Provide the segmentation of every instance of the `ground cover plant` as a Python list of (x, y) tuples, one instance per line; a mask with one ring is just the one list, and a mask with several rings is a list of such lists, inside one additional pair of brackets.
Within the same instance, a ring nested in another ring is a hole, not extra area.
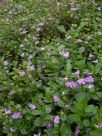
[(0, 136), (6, 135), (9, 136), (81, 136), (102, 136), (102, 64), (102, 6), (101, 1), (75, 0), (58, 0), (60, 1), (52, 0), (17, 0), (0, 5)]

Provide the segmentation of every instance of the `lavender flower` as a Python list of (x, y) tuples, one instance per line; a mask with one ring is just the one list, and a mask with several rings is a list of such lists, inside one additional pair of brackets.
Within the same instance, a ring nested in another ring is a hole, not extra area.
[(35, 69), (35, 66), (33, 65), (31, 65), (29, 69), (31, 70), (31, 71)]
[(17, 119), (21, 118), (21, 113), (19, 112), (15, 112), (17, 113), (12, 114), (11, 118), (12, 116), (12, 119)]
[(85, 45), (86, 44), (90, 43), (88, 41), (84, 41)]
[(85, 82), (89, 82), (90, 83), (94, 82), (94, 78), (91, 76), (87, 76), (89, 77), (84, 78)]
[(92, 36), (90, 35), (88, 35), (88, 39), (92, 39)]
[(8, 93), (10, 96), (14, 94), (15, 91), (14, 90), (10, 90), (10, 92)]
[(98, 59), (95, 60), (91, 62), (93, 62), (93, 63), (97, 64), (98, 63)]
[(5, 60), (3, 64), (5, 65), (3, 66), (7, 66), (9, 62)]
[(37, 27), (39, 28), (36, 28), (37, 33), (38, 32), (41, 31), (41, 28)]
[(89, 58), (91, 58), (95, 56), (91, 53), (89, 53)]
[(98, 35), (102, 35), (102, 32), (99, 31), (98, 33), (97, 31)]
[(58, 96), (54, 96), (53, 98), (54, 102), (58, 102), (60, 100)]
[(79, 85), (84, 84), (85, 84), (85, 82), (84, 78), (80, 78), (82, 79), (77, 80), (77, 82)]
[(66, 82), (66, 86), (72, 88), (74, 88), (79, 85), (75, 82)]
[(42, 23), (39, 23), (39, 26), (44, 26), (44, 22), (40, 22)]
[(78, 135), (80, 131), (79, 128), (75, 128), (75, 135), (77, 136)]
[(34, 58), (33, 57), (30, 53), (29, 58), (30, 59)]
[(9, 132), (15, 132), (15, 130), (12, 126), (9, 130), (11, 131)]
[(5, 114), (11, 114), (11, 111), (9, 109), (5, 108), (4, 110)]
[(30, 109), (35, 110), (36, 108), (36, 106), (35, 105), (30, 103), (28, 106)]
[(37, 134), (33, 134), (33, 136), (41, 136), (41, 133)]
[(20, 44), (20, 48), (23, 48), (25, 45), (24, 44)]
[(59, 124), (60, 122), (60, 118), (57, 114), (57, 116), (55, 116), (54, 121), (54, 123)]
[(51, 123), (47, 125), (47, 129), (51, 129), (53, 126)]
[(68, 40), (71, 39), (71, 36), (66, 36), (64, 37)]
[(80, 70), (78, 70), (73, 74), (75, 74), (79, 76), (80, 72)]
[(68, 58), (70, 54), (68, 51), (60, 51), (59, 54), (66, 58)]
[(76, 7), (74, 8), (70, 8), (70, 11), (77, 11), (79, 9)]
[(82, 42), (82, 39), (77, 39), (77, 42), (80, 43)]
[(21, 71), (19, 72), (20, 76), (24, 76), (26, 73), (23, 71)]
[(94, 84), (89, 84), (88, 87), (90, 89), (94, 88)]
[(102, 124), (97, 124), (99, 125), (95, 124), (95, 127), (100, 128), (102, 128)]
[(3, 91), (3, 87), (1, 85), (0, 87), (0, 91)]

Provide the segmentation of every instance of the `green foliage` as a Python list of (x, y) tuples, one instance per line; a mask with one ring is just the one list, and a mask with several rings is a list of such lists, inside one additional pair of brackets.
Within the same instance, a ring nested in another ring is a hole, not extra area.
[[(35, 134), (40, 136), (66, 136), (77, 135), (78, 132), (80, 136), (101, 136), (102, 134), (102, 84), (102, 9), (102, 5), (98, 2), (83, 0), (72, 1), (70, 0), (17, 0), (0, 5), (0, 135), (17, 136), (31, 136)], [(16, 114), (16, 119), (13, 117), (16, 113), (20, 113), (20, 116)]]

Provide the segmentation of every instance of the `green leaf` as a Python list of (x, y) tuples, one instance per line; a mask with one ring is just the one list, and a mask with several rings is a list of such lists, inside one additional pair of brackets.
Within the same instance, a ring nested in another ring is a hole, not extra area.
[(67, 136), (71, 133), (71, 129), (68, 124), (63, 124), (60, 129), (61, 133), (61, 136)]
[(77, 114), (70, 114), (68, 117), (71, 122), (75, 122), (80, 121), (80, 116)]

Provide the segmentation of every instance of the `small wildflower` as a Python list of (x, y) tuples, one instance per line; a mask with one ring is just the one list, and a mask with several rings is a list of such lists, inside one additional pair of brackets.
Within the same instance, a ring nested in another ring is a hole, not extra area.
[(3, 65), (4, 63), (4, 66), (6, 66), (8, 65), (8, 61), (4, 61)]
[(89, 84), (88, 87), (90, 89), (94, 88), (94, 84)]
[(71, 39), (71, 36), (66, 36), (64, 37), (68, 40)]
[(98, 33), (97, 31), (98, 35), (102, 35), (102, 32), (99, 31)]
[(66, 86), (72, 88), (74, 88), (79, 85), (75, 82), (66, 82)]
[(23, 48), (25, 45), (24, 44), (20, 44), (20, 48)]
[(53, 126), (51, 123), (47, 125), (47, 129), (51, 129)]
[(59, 54), (66, 58), (68, 58), (70, 54), (68, 51), (60, 51)]
[(98, 59), (95, 60), (91, 62), (93, 62), (93, 63), (97, 64), (98, 63)]
[(35, 69), (35, 66), (33, 65), (31, 65), (30, 68), (31, 71)]
[(58, 96), (54, 96), (53, 98), (54, 102), (58, 102), (60, 100)]
[(78, 10), (77, 6), (76, 8), (71, 8), (70, 11), (77, 11)]
[(85, 84), (85, 82), (84, 78), (80, 78), (82, 79), (77, 80), (77, 83), (81, 85), (81, 84)]
[(75, 135), (77, 136), (78, 135), (80, 131), (79, 128), (75, 128)]
[(5, 114), (11, 114), (11, 111), (9, 109), (5, 108), (4, 110)]
[(30, 59), (34, 58), (33, 57), (30, 53), (29, 58)]
[(24, 76), (26, 73), (23, 71), (21, 71), (19, 72), (20, 76)]
[(30, 109), (35, 110), (36, 108), (36, 106), (35, 105), (30, 103), (28, 106)]
[(44, 26), (44, 22), (40, 22), (42, 23), (39, 23), (39, 26)]
[(21, 118), (21, 116), (20, 112), (15, 112), (17, 113), (12, 114), (11, 118), (12, 116), (12, 119), (17, 119)]
[(37, 27), (39, 28), (36, 28), (37, 33), (38, 32), (41, 31), (41, 28)]
[(41, 136), (41, 133), (37, 134), (33, 134), (33, 136)]
[(10, 90), (10, 92), (8, 93), (10, 96), (14, 94), (15, 91), (14, 90)]
[(60, 118), (57, 114), (57, 116), (55, 116), (54, 121), (54, 123), (59, 124), (60, 122)]
[(94, 78), (91, 76), (87, 76), (89, 77), (84, 78), (85, 82), (89, 82), (90, 83), (94, 82)]
[(3, 87), (1, 85), (0, 87), (0, 91), (3, 91)]
[(11, 131), (9, 132), (15, 132), (15, 130), (12, 126), (9, 130)]
[(77, 39), (77, 42), (80, 43), (82, 42), (82, 39)]
[(90, 43), (88, 41), (84, 41), (85, 45), (86, 44)]
[(80, 70), (78, 70), (73, 74), (75, 74), (79, 76), (80, 72)]
[(89, 53), (89, 58), (91, 58), (95, 56), (91, 53)]
[(95, 127), (98, 128), (102, 128), (102, 124), (97, 124), (99, 125), (95, 124)]
[(19, 56), (24, 57), (24, 53), (20, 53), (22, 54)]
[(92, 36), (90, 35), (88, 35), (88, 39), (92, 39)]
[(46, 49), (43, 47), (39, 49), (41, 50), (39, 51), (44, 51)]
[(97, 10), (100, 11), (101, 11), (101, 7), (98, 7)]

